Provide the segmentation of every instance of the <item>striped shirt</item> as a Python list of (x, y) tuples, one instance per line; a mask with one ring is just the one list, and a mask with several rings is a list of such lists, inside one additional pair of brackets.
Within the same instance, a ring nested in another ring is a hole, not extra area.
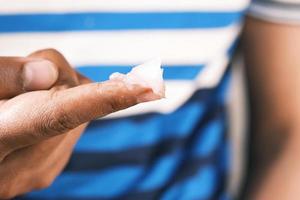
[(240, 31), (244, 12), (249, 4), (249, 0), (191, 0), (187, 1), (175, 0), (84, 0), (80, 1), (62, 0), (58, 1), (46, 0), (42, 1), (34, 0), (0, 0), (0, 56), (24, 56), (38, 49), (47, 48), (55, 48), (62, 52), (74, 67), (82, 73), (95, 81), (104, 81), (113, 72), (128, 72), (132, 66), (155, 57), (162, 57), (166, 87), (166, 99), (139, 105), (92, 122), (77, 144), (69, 163), (63, 172), (49, 188), (27, 194), (18, 199), (57, 199), (66, 200), (125, 199), (227, 199), (226, 185), (230, 163), (230, 143), (228, 135), (228, 123), (226, 107), (226, 95), (231, 74), (227, 67)]

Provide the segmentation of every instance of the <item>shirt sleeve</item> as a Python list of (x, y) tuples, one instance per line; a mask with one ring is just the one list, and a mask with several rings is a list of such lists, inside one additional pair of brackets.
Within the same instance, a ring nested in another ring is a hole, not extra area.
[(248, 13), (248, 15), (264, 20), (277, 23), (298, 24), (300, 24), (300, 0), (253, 0), (250, 6)]

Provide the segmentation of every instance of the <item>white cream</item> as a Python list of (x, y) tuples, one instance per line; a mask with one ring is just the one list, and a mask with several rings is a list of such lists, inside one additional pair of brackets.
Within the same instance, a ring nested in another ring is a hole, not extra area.
[(162, 99), (165, 95), (165, 88), (163, 78), (163, 69), (161, 69), (161, 60), (159, 59), (155, 59), (150, 61), (143, 64), (137, 66), (133, 68), (130, 72), (125, 75), (117, 72), (110, 75), (109, 79), (112, 80), (121, 80), (123, 81), (130, 86), (131, 85), (136, 85), (134, 84), (140, 85), (144, 87), (151, 88), (154, 94), (159, 95)]

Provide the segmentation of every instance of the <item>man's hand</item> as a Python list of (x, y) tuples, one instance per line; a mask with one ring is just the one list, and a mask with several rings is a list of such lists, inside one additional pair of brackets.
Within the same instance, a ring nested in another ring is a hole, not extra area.
[(25, 58), (0, 57), (0, 198), (10, 198), (37, 189), (45, 188), (50, 185), (63, 168), (68, 160), (75, 144), (85, 127), (88, 121), (128, 107), (137, 104), (142, 97), (149, 95), (152, 89), (137, 87), (129, 89), (121, 81), (109, 81), (101, 83), (89, 83), (89, 80), (76, 73), (60, 53), (52, 49), (39, 51)]

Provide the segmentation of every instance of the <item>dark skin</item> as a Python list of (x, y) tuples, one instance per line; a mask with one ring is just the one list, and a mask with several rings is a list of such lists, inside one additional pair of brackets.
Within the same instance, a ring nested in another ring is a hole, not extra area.
[[(0, 57), (0, 80), (7, 80), (0, 85), (0, 121), (0, 199), (7, 199), (38, 189), (48, 187), (62, 170), (66, 164), (70, 156), (74, 146), (82, 133), (88, 122), (96, 118), (104, 116), (108, 114), (134, 105), (138, 103), (153, 100), (148, 98), (153, 94), (151, 89), (147, 88), (143, 88), (137, 85), (129, 89), (122, 81), (109, 81), (101, 83), (92, 83), (86, 78), (74, 71), (64, 57), (58, 51), (51, 49), (36, 52), (25, 58), (7, 57)], [(49, 85), (45, 84), (45, 79), (41, 79), (30, 84), (24, 87), (22, 72), (26, 63), (32, 61), (32, 59), (41, 59), (49, 61), (56, 67), (57, 75), (54, 74), (55, 81), (48, 79)]]
[(288, 25), (272, 23), (248, 17), (243, 37), (243, 44), (247, 68), (246, 66), (250, 96), (251, 114), (250, 147), (250, 165), (248, 179), (244, 198), (262, 200), (276, 200), (289, 199), (287, 200), (299, 199), (300, 193), (299, 187), (300, 173), (300, 162), (299, 158), (300, 146), (300, 94), (298, 90), (300, 83), (300, 25)]

